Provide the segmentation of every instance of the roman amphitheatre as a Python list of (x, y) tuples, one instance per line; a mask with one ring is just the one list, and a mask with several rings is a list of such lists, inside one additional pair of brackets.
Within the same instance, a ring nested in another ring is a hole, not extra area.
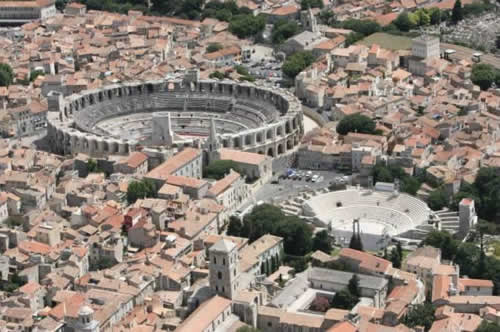
[(183, 80), (165, 80), (142, 82), (132, 82), (107, 86), (100, 89), (85, 91), (65, 97), (57, 93), (48, 94), (49, 103), (57, 112), (49, 112), (48, 137), (52, 151), (61, 154), (71, 154), (84, 153), (91, 156), (124, 155), (141, 147), (156, 148), (160, 149), (190, 145), (198, 147), (209, 134), (212, 121), (215, 125), (216, 133), (223, 146), (236, 149), (268, 155), (272, 157), (280, 156), (293, 149), (299, 144), (304, 131), (303, 116), (300, 101), (287, 91), (228, 81), (203, 80)]

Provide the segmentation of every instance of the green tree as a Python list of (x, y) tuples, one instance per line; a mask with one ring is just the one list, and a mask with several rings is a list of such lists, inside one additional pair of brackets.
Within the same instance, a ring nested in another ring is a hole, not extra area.
[(336, 130), (341, 135), (346, 135), (351, 132), (363, 133), (368, 134), (373, 134), (375, 130), (376, 126), (374, 121), (368, 117), (359, 113), (355, 113), (357, 114), (348, 115), (343, 118), (337, 125)]
[(365, 36), (368, 36), (374, 33), (378, 32), (382, 30), (381, 26), (377, 22), (369, 20), (348, 19), (342, 23), (342, 28), (349, 29), (354, 31), (360, 33)]
[(345, 45), (347, 47), (351, 45), (364, 38), (364, 35), (360, 33), (356, 32), (351, 32), (346, 36)]
[(391, 251), (390, 258), (394, 268), (400, 268), (401, 266), (402, 258), (397, 249), (395, 248), (394, 247)]
[(446, 206), (448, 205), (448, 196), (444, 189), (438, 188), (430, 193), (429, 198), (428, 196), (427, 202), (430, 208), (435, 211), (440, 210)]
[(363, 245), (361, 237), (355, 233), (352, 234), (351, 239), (349, 244), (349, 248), (354, 249), (359, 251), (363, 251)]
[(239, 173), (240, 173), (237, 163), (231, 160), (218, 160), (211, 163), (206, 167), (205, 166), (203, 177), (218, 180), (222, 179), (228, 174), (229, 174), (231, 169)]
[(452, 13), (451, 20), (454, 25), (463, 19), (463, 10), (461, 0), (456, 0), (454, 6), (452, 10)]
[(243, 226), (241, 221), (240, 218), (239, 218), (235, 216), (231, 216), (229, 220), (228, 228), (227, 231), (227, 235), (233, 236), (237, 236), (237, 237), (241, 236), (241, 234)]
[(425, 302), (425, 303), (412, 306), (406, 316), (402, 319), (402, 323), (411, 328), (418, 326), (423, 326), (425, 329), (425, 331), (429, 331), (435, 319), (434, 313), (435, 309), (431, 303)]
[(264, 16), (260, 15), (254, 16), (250, 14), (245, 15), (237, 15), (232, 18), (229, 25), (229, 31), (241, 39), (246, 38), (255, 37), (261, 33), (265, 29), (266, 20)]
[(442, 21), (442, 14), (440, 9), (436, 7), (434, 7), (429, 10), (430, 18), (430, 23), (433, 25), (440, 24)]
[(442, 258), (446, 260), (453, 260), (457, 254), (458, 248), (458, 241), (454, 239), (450, 233), (446, 231), (431, 231), (426, 237), (421, 244), (432, 246), (436, 248), (441, 248)]
[(475, 84), (479, 86), (482, 90), (486, 90), (490, 88), (493, 82), (496, 82), (500, 74), (500, 70), (496, 68), (489, 64), (478, 63), (480, 64), (474, 64), (472, 68), (471, 75), (471, 81)]
[(353, 275), (349, 281), (348, 284), (347, 288), (350, 294), (354, 296), (359, 298), (361, 295), (360, 289), (359, 286), (359, 282), (360, 280), (357, 274), (353, 274)]
[(91, 173), (99, 172), (98, 166), (96, 160), (95, 160), (91, 158), (87, 161), (87, 170), (90, 174)]
[(278, 20), (273, 26), (271, 37), (272, 41), (276, 44), (280, 44), (289, 38), (293, 36), (298, 33), (299, 29), (297, 22), (293, 20), (292, 21), (284, 20)]
[(477, 330), (476, 328), (476, 332), (500, 332), (500, 325), (494, 322), (490, 322), (486, 320), (483, 320), (478, 328)]
[(224, 47), (219, 43), (210, 43), (206, 48), (206, 52), (209, 53), (217, 52), (218, 51), (222, 49)]
[(323, 1), (321, 0), (301, 0), (301, 8), (302, 10), (306, 10), (310, 8), (323, 8)]
[(249, 326), (243, 326), (239, 328), (235, 331), (238, 332), (263, 332), (260, 329)]
[(13, 83), (14, 74), (12, 69), (9, 65), (4, 63), (0, 63), (0, 86), (8, 86)]
[(398, 29), (402, 31), (407, 32), (416, 27), (416, 24), (411, 20), (410, 19), (409, 14), (406, 12), (402, 12), (404, 13), (399, 14), (397, 18), (395, 19), (393, 23)]
[(287, 58), (282, 66), (282, 70), (285, 75), (290, 78), (293, 79), (302, 71), (313, 63), (315, 59), (311, 51), (303, 51), (301, 52), (297, 52)]
[(115, 265), (116, 264), (114, 260), (108, 257), (102, 257), (96, 262), (96, 266), (95, 266), (97, 270), (103, 270), (108, 269)]
[(127, 190), (127, 202), (130, 204), (136, 203), (137, 199), (141, 199), (151, 197), (156, 197), (156, 192), (154, 184), (150, 180), (144, 179), (140, 181), (134, 181), (129, 184)]
[(284, 250), (286, 254), (296, 256), (303, 256), (312, 250), (312, 228), (297, 216), (286, 216), (278, 207), (268, 204), (263, 204), (256, 207), (248, 214), (244, 218), (241, 236), (249, 238), (249, 241), (252, 242), (266, 234), (270, 234), (284, 238)]
[(332, 244), (329, 236), (328, 231), (324, 230), (321, 231), (316, 233), (313, 239), (313, 251), (320, 250), (326, 253), (330, 253), (332, 250)]
[(32, 70), (30, 73), (30, 82), (31, 82), (35, 81), (38, 76), (43, 75), (44, 75), (44, 72), (40, 70)]
[(215, 72), (210, 73), (209, 78), (213, 79), (217, 79), (221, 80), (225, 78), (225, 75), (222, 73), (218, 71), (213, 71)]
[(337, 22), (335, 14), (334, 15), (333, 11), (327, 9), (321, 11), (318, 16), (321, 22), (322, 23), (326, 25), (331, 26), (335, 25)]
[(348, 291), (348, 289), (342, 289), (342, 290), (336, 293), (335, 294), (331, 301), (330, 305), (335, 308), (347, 310), (350, 310), (358, 303), (359, 299)]
[(400, 188), (401, 191), (407, 193), (411, 195), (416, 196), (417, 193), (421, 186), (421, 183), (417, 178), (409, 176), (405, 176), (402, 180)]

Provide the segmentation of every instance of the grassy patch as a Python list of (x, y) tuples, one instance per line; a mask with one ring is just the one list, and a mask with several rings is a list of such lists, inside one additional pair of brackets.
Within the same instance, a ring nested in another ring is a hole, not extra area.
[(340, 247), (334, 247), (330, 253), (331, 256), (334, 257), (338, 255), (340, 253), (341, 249)]
[(376, 44), (384, 48), (392, 50), (400, 50), (411, 49), (411, 39), (407, 37), (401, 36), (393, 35), (386, 33), (379, 32), (368, 36), (365, 38), (357, 42), (357, 44), (362, 44), (367, 46), (371, 46), (372, 44)]

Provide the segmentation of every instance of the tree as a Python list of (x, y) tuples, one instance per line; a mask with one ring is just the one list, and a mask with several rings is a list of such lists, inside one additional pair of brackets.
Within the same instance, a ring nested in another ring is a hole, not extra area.
[(241, 234), (243, 226), (241, 221), (240, 218), (239, 218), (235, 216), (231, 216), (229, 220), (228, 228), (227, 231), (227, 235), (233, 236), (237, 236), (237, 237), (241, 236)]
[(310, 8), (323, 8), (323, 1), (321, 0), (301, 0), (301, 8), (302, 10), (306, 10)]
[(328, 232), (329, 231), (323, 230), (317, 233), (316, 233), (313, 239), (313, 251), (319, 250), (324, 252), (329, 254), (332, 250), (332, 245)]
[(410, 30), (415, 28), (416, 26), (413, 21), (411, 21), (408, 13), (406, 12), (402, 12), (404, 13), (399, 14), (397, 18), (393, 22), (396, 27), (400, 30), (406, 32), (410, 31)]
[(129, 184), (127, 190), (127, 202), (130, 204), (136, 203), (137, 199), (141, 199), (149, 197), (156, 197), (156, 192), (154, 184), (150, 180), (144, 179), (140, 181), (134, 181)]
[(31, 82), (35, 81), (37, 77), (44, 74), (44, 72), (40, 70), (32, 70), (30, 73), (30, 82)]
[(396, 247), (398, 253), (401, 258), (402, 260), (403, 258), (403, 251), (402, 247), (401, 242), (397, 242)]
[(260, 329), (249, 326), (243, 326), (239, 328), (235, 331), (238, 332), (263, 332)]
[(473, 65), (471, 73), (471, 81), (475, 84), (479, 86), (482, 90), (486, 90), (490, 88), (493, 82), (496, 82), (497, 78), (500, 74), (500, 70), (497, 69), (491, 65), (487, 64), (480, 63)]
[(113, 259), (112, 259), (108, 257), (101, 257), (96, 263), (96, 269), (99, 270), (109, 269), (110, 268), (116, 264)]
[(456, 0), (454, 6), (452, 10), (452, 13), (451, 20), (453, 24), (456, 24), (463, 19), (463, 10), (461, 0)]
[(347, 47), (351, 45), (364, 38), (364, 35), (360, 33), (356, 32), (352, 32), (348, 34), (345, 41), (345, 46)]
[(207, 46), (206, 51), (207, 53), (211, 53), (216, 52), (222, 49), (224, 47), (219, 43), (211, 43)]
[(276, 44), (280, 44), (289, 38), (293, 36), (298, 33), (299, 29), (296, 21), (278, 20), (273, 26), (271, 37), (272, 41)]
[(270, 234), (284, 238), (284, 250), (286, 254), (296, 256), (303, 256), (312, 250), (312, 228), (297, 216), (286, 216), (278, 207), (268, 204), (263, 204), (256, 207), (248, 214), (243, 218), (243, 225), (240, 236), (248, 238), (251, 243), (265, 234)]
[(231, 160), (219, 160), (211, 162), (206, 168), (205, 166), (203, 177), (218, 180), (222, 179), (228, 174), (229, 174), (231, 169), (232, 169), (240, 174), (239, 168), (237, 163)]
[(330, 310), (330, 305), (329, 301), (326, 297), (318, 295), (313, 301), (310, 306), (310, 310), (316, 311), (319, 312), (326, 312), (329, 308)]
[(435, 309), (431, 303), (426, 302), (424, 303), (412, 306), (406, 316), (402, 319), (402, 323), (411, 328), (418, 326), (423, 326), (425, 329), (425, 331), (429, 331), (435, 319), (434, 313)]
[(477, 330), (476, 328), (476, 332), (500, 332), (500, 325), (497, 324), (499, 323), (492, 322), (486, 321), (488, 320), (483, 320), (478, 328)]
[(452, 238), (452, 236), (449, 232), (445, 231), (431, 231), (422, 242), (423, 245), (427, 245), (432, 246), (436, 248), (440, 248), (442, 253), (442, 258), (446, 260), (453, 260), (457, 254), (458, 246), (458, 241)]
[(8, 86), (13, 83), (14, 74), (12, 69), (9, 64), (0, 63), (0, 86)]
[(332, 26), (337, 22), (335, 14), (334, 15), (333, 11), (327, 9), (321, 11), (318, 16), (321, 22), (322, 23), (329, 26)]
[(342, 28), (347, 29), (349, 29), (362, 34), (365, 36), (367, 36), (380, 31), (382, 30), (381, 26), (377, 22), (369, 20), (348, 19), (342, 23)]
[(390, 259), (394, 268), (400, 268), (401, 266), (402, 257), (400, 255), (396, 247), (391, 250)]
[(354, 249), (359, 251), (363, 251), (363, 247), (362, 240), (359, 234), (353, 233), (353, 234), (350, 241), (349, 248)]
[(94, 159), (90, 158), (87, 163), (87, 171), (90, 173), (99, 172), (97, 163)]
[(225, 75), (222, 73), (218, 71), (213, 71), (215, 72), (210, 73), (209, 78), (214, 79), (219, 79), (221, 80), (225, 78)]
[(347, 310), (350, 310), (358, 303), (359, 299), (348, 291), (348, 289), (342, 289), (342, 290), (336, 293), (335, 294), (331, 301), (330, 305), (335, 308)]
[(368, 117), (359, 113), (355, 113), (357, 114), (348, 115), (343, 118), (338, 124), (336, 128), (337, 132), (341, 135), (346, 135), (350, 132), (353, 132), (369, 134), (373, 134), (375, 130), (376, 125), (374, 121)]
[(266, 21), (265, 17), (262, 15), (253, 16), (251, 13), (246, 15), (237, 15), (232, 18), (229, 25), (229, 31), (235, 35), (239, 38), (243, 39), (244, 38), (255, 37), (263, 31), (265, 27)]
[(353, 275), (349, 281), (347, 288), (350, 294), (356, 297), (360, 297), (361, 295), (359, 285), (359, 276), (358, 278), (357, 274), (353, 274)]
[(315, 59), (311, 51), (303, 51), (301, 52), (297, 52), (287, 58), (282, 66), (282, 70), (285, 75), (290, 78), (293, 79), (302, 71), (313, 63)]
[(430, 23), (433, 25), (440, 24), (442, 21), (442, 13), (440, 9), (436, 7), (434, 7), (429, 10), (430, 16)]
[(444, 189), (440, 188), (439, 188), (430, 193), (430, 194), (427, 200), (427, 202), (430, 208), (435, 211), (440, 210), (446, 206), (447, 206), (448, 202), (448, 196)]

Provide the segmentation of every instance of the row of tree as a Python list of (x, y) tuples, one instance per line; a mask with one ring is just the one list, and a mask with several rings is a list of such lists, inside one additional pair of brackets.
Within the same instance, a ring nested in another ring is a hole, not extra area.
[(377, 163), (372, 170), (372, 174), (374, 183), (379, 182), (388, 182), (393, 183), (397, 178), (400, 183), (400, 191), (407, 193), (411, 195), (416, 195), (422, 183), (421, 179), (417, 177), (411, 176), (406, 173), (402, 167), (395, 165), (386, 165), (382, 163)]
[(268, 204), (263, 204), (256, 207), (241, 220), (231, 216), (227, 231), (228, 235), (248, 238), (251, 243), (266, 234), (270, 234), (284, 238), (284, 248), (285, 254), (293, 256), (302, 257), (314, 250), (321, 250), (329, 253), (332, 247), (327, 232), (318, 232), (314, 237), (312, 228), (306, 222), (295, 216), (286, 216), (278, 207)]
[(460, 266), (460, 274), (468, 276), (472, 278), (485, 279), (492, 280), (494, 284), (493, 295), (500, 295), (500, 260), (493, 256), (485, 256), (484, 249), (482, 243), (482, 230), (479, 229), (481, 244), (479, 247), (475, 244), (471, 242), (467, 242), (463, 243), (455, 238), (449, 233), (445, 231), (434, 231), (428, 234), (428, 235), (421, 244), (428, 245), (441, 249), (443, 259), (452, 261)]

